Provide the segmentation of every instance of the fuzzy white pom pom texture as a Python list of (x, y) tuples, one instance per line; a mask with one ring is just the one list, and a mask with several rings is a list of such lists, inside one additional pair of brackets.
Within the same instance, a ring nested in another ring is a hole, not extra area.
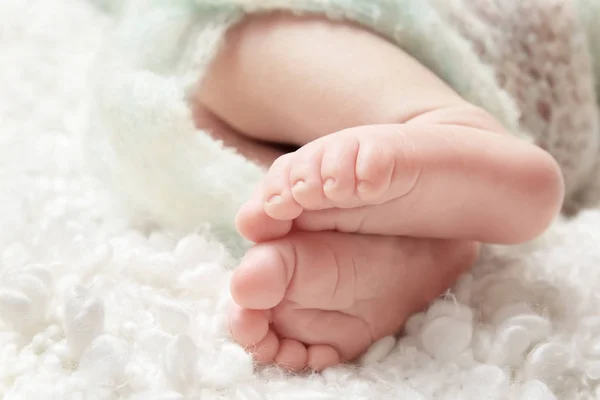
[(76, 0), (1, 0), (0, 5), (0, 269), (0, 398), (5, 400), (122, 399), (157, 400), (207, 399), (281, 400), (340, 399), (513, 399), (517, 400), (600, 399), (600, 211), (591, 210), (569, 223), (559, 222), (551, 234), (532, 248), (488, 249), (478, 267), (459, 282), (452, 296), (447, 296), (410, 320), (403, 339), (385, 338), (373, 346), (356, 367), (343, 366), (309, 377), (287, 376), (273, 368), (254, 372), (250, 357), (228, 339), (225, 315), (230, 301), (227, 290), (230, 268), (236, 259), (207, 231), (183, 237), (129, 220), (110, 193), (86, 170), (80, 142), (88, 121), (88, 70), (107, 28), (107, 18), (84, 2)]

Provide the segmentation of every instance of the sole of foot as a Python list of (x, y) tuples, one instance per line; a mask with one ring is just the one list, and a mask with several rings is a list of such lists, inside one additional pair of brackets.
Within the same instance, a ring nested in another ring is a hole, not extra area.
[(231, 291), (235, 304), (229, 316), (230, 331), (234, 339), (252, 353), (256, 361), (263, 363), (275, 363), (294, 372), (307, 368), (318, 371), (339, 363), (353, 360), (378, 339), (396, 333), (411, 314), (423, 308), (447, 288), (473, 263), (478, 250), (474, 243), (437, 240), (424, 240), (344, 234), (335, 232), (310, 233), (296, 232), (276, 241), (259, 244), (249, 251), (234, 274), (231, 284)]
[(504, 244), (520, 243), (533, 239), (545, 230), (560, 210), (563, 191), (560, 169), (549, 154), (537, 147), (506, 135), (481, 131), (473, 128), (456, 126), (404, 125), (356, 127), (317, 139), (294, 152), (279, 157), (273, 164), (257, 193), (239, 212), (237, 222), (240, 233), (256, 242), (281, 237), (294, 227), (308, 231), (336, 230), (340, 232), (421, 237), (454, 238)]

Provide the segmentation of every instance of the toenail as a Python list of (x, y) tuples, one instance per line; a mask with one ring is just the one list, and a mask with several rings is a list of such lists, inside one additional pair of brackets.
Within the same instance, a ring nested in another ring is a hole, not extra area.
[(325, 180), (324, 185), (324, 190), (332, 190), (336, 183), (336, 180), (333, 178), (329, 178)]
[(361, 192), (366, 192), (372, 189), (372, 185), (373, 186), (371, 182), (364, 180), (363, 181), (359, 181), (358, 186), (358, 191)]
[(282, 196), (278, 195), (273, 195), (267, 199), (266, 203), (272, 205), (280, 204), (282, 201)]
[(303, 180), (299, 180), (295, 182), (293, 186), (293, 190), (301, 190), (305, 188), (306, 186), (306, 182)]

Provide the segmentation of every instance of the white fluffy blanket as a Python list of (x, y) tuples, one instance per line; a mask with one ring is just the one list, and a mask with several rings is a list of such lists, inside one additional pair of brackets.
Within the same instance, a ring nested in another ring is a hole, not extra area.
[(236, 261), (207, 231), (182, 238), (168, 232), (150, 229), (127, 219), (109, 193), (87, 172), (79, 145), (86, 122), (86, 72), (107, 26), (102, 16), (82, 0), (0, 0), (0, 386), (0, 398), (7, 400), (98, 399), (246, 399), (319, 400), (333, 399), (523, 399), (600, 399), (600, 211), (589, 211), (571, 223), (560, 222), (542, 243), (525, 248), (489, 249), (474, 272), (463, 279), (452, 294), (437, 302), (429, 311), (412, 318), (401, 341), (388, 337), (375, 345), (358, 366), (337, 367), (315, 376), (288, 376), (273, 368), (254, 372), (250, 357), (228, 339), (226, 325), (228, 270)]

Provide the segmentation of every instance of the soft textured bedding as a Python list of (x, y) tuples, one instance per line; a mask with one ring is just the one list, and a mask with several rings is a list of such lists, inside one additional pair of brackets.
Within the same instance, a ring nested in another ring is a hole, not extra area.
[[(312, 376), (289, 376), (274, 368), (254, 370), (249, 355), (228, 339), (225, 316), (229, 301), (227, 288), (230, 269), (237, 259), (226, 243), (214, 236), (209, 226), (187, 235), (162, 230), (142, 219), (132, 219), (111, 192), (95, 178), (81, 149), (83, 133), (89, 130), (89, 69), (110, 21), (84, 0), (3, 0), (0, 4), (0, 252), (0, 398), (7, 400), (118, 399), (168, 400), (185, 399), (280, 399), (284, 400), (339, 399), (516, 399), (521, 400), (600, 399), (600, 210), (587, 211), (569, 223), (560, 220), (545, 238), (532, 246), (487, 249), (476, 269), (427, 311), (412, 318), (402, 339), (386, 338), (374, 345), (357, 366), (340, 366)], [(90, 156), (103, 158), (101, 147)]]

